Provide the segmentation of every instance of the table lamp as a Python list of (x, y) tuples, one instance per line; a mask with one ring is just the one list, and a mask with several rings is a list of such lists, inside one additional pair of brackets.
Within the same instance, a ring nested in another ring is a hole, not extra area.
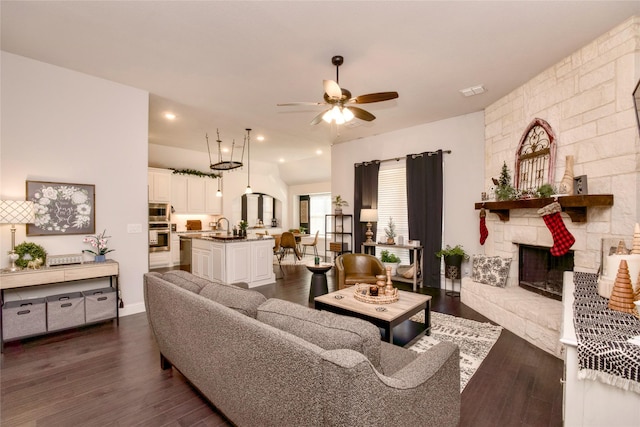
[(9, 254), (11, 262), (11, 266), (8, 270), (13, 272), (19, 270), (15, 263), (19, 256), (15, 252), (15, 235), (16, 229), (15, 224), (25, 224), (34, 222), (34, 215), (33, 202), (29, 201), (0, 201), (0, 224), (12, 224), (11, 231), (11, 250)]
[(360, 216), (360, 222), (366, 222), (367, 230), (365, 234), (366, 238), (365, 244), (374, 243), (372, 239), (373, 233), (371, 229), (372, 225), (372, 222), (378, 222), (378, 213), (377, 209), (361, 209)]

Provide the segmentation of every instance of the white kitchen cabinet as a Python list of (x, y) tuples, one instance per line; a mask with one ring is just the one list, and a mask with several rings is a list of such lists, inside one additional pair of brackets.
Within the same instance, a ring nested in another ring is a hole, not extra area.
[(225, 245), (209, 245), (211, 253), (211, 258), (212, 278), (221, 282), (225, 281)]
[(202, 249), (192, 246), (192, 274), (205, 279), (209, 280), (213, 279), (211, 258), (212, 259), (210, 247), (209, 249)]
[(187, 195), (187, 199), (188, 213), (206, 213), (205, 210), (206, 205), (205, 202), (205, 180), (210, 178), (191, 178), (191, 176), (188, 180)]
[(218, 179), (211, 179), (207, 178), (205, 181), (205, 213), (211, 215), (218, 215), (222, 213), (222, 197), (217, 197), (216, 195), (218, 187)]
[(169, 267), (171, 264), (171, 253), (168, 251), (162, 251), (158, 252), (149, 252), (149, 268), (156, 268)]
[(172, 171), (167, 169), (152, 168), (148, 168), (148, 196), (149, 202), (171, 203), (171, 191), (172, 189), (171, 185)]
[(183, 214), (188, 212), (187, 198), (187, 194), (188, 178), (182, 175), (173, 175), (171, 182), (171, 203), (174, 209), (176, 214)]
[[(255, 244), (251, 246), (251, 278), (250, 282), (261, 282), (268, 281), (273, 275), (273, 245), (269, 244)], [(268, 239), (263, 242), (269, 242), (274, 244), (274, 240)]]
[(177, 214), (206, 214), (213, 215), (222, 213), (222, 204), (221, 198), (216, 197), (217, 185), (217, 180), (205, 177), (190, 177), (178, 175), (174, 175), (172, 181), (172, 189), (171, 202)]
[(226, 244), (226, 250), (225, 251), (227, 255), (225, 265), (226, 263), (226, 283), (248, 282), (247, 283), (251, 282), (251, 274), (250, 270), (251, 260), (251, 245), (247, 242)]
[(180, 264), (180, 238), (178, 234), (176, 233), (172, 233), (171, 236), (171, 247), (170, 245), (171, 251), (171, 262), (173, 266), (181, 265)]
[(250, 287), (254, 287), (275, 282), (275, 275), (273, 269), (273, 253), (274, 239), (257, 239), (221, 241), (193, 238), (192, 243), (192, 274), (210, 280), (217, 280), (229, 284), (244, 282)]

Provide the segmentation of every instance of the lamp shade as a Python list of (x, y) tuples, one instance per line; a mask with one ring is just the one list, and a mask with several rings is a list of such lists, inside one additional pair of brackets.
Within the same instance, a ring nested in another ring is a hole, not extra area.
[(33, 206), (33, 202), (29, 201), (0, 201), (0, 223), (7, 224), (25, 224), (34, 222), (35, 218)]
[(377, 222), (378, 220), (378, 213), (377, 209), (361, 209), (360, 216), (360, 221), (363, 222)]

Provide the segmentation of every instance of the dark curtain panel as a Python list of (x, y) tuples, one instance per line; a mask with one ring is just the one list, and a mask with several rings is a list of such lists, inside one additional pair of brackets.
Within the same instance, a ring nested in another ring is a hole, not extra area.
[[(354, 247), (350, 249), (355, 253), (360, 252), (362, 243), (366, 240), (365, 234), (366, 230), (366, 223), (360, 223), (360, 210), (369, 208), (377, 210), (378, 179), (380, 164), (379, 160), (370, 162), (355, 164), (354, 205)], [(372, 228), (375, 234), (375, 224)]]
[(440, 259), (435, 256), (436, 252), (441, 249), (442, 243), (443, 189), (443, 154), (441, 149), (436, 152), (423, 153), (418, 155), (408, 155), (406, 159), (408, 216), (409, 234), (409, 240), (419, 240), (423, 247), (424, 264), (423, 279), (425, 286), (440, 288)]

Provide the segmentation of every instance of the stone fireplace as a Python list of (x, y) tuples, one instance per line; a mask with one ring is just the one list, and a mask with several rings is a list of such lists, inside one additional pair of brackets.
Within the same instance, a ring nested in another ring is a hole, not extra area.
[(518, 285), (523, 288), (541, 295), (561, 301), (563, 293), (563, 271), (572, 271), (574, 267), (574, 253), (571, 251), (564, 255), (559, 257), (552, 256), (548, 247), (542, 247), (522, 244), (518, 244)]
[[(551, 66), (485, 109), (485, 185), (478, 190), (478, 202), (482, 191), (491, 196), (504, 162), (514, 174), (517, 150), (524, 131), (534, 118), (541, 118), (549, 124), (555, 133), (557, 144), (553, 177), (563, 177), (567, 164), (567, 156), (574, 156), (573, 177), (586, 176), (589, 195), (613, 195), (612, 206), (588, 206), (582, 215), (576, 217), (569, 206), (561, 215), (567, 230), (576, 238), (572, 248), (574, 270), (596, 273), (600, 268), (603, 238), (628, 239), (640, 217), (640, 141), (633, 95), (639, 77), (640, 55), (640, 17), (632, 17), (557, 63)], [(462, 280), (462, 302), (535, 345), (560, 357), (559, 337), (562, 309), (562, 303), (524, 290), (519, 284), (520, 248), (524, 245), (547, 248), (554, 246), (552, 234), (538, 213), (539, 206), (509, 207), (509, 216), (501, 218), (496, 212), (486, 214), (488, 237), (483, 247), (483, 254), (513, 258), (506, 288), (487, 287), (466, 277)], [(525, 282), (544, 282), (536, 275), (526, 278)], [(561, 277), (560, 273), (553, 272), (551, 276)], [(535, 260), (539, 264), (545, 264), (545, 260)], [(550, 184), (558, 185), (559, 178)]]

